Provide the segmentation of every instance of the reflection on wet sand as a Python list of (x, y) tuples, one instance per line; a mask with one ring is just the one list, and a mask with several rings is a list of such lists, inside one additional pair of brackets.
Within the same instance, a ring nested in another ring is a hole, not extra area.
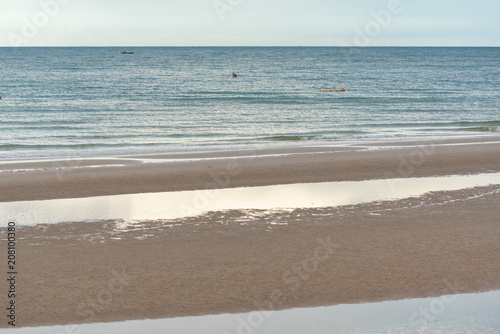
[(500, 173), (491, 173), (466, 176), (454, 176), (423, 178), (389, 179), (361, 181), (317, 183), (283, 185), (175, 192), (119, 195), (71, 199), (0, 203), (0, 214), (8, 219), (16, 221), (18, 225), (31, 225), (67, 222), (110, 220), (137, 220), (172, 219), (199, 215), (211, 211), (246, 209), (268, 210), (329, 207), (355, 204), (386, 200), (394, 200), (421, 195), (433, 191), (448, 191), (500, 183)]

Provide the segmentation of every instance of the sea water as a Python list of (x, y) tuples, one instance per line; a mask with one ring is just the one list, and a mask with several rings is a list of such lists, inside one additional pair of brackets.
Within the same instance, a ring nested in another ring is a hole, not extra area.
[[(0, 48), (0, 160), (82, 156), (108, 156), (124, 154), (163, 153), (214, 151), (232, 149), (327, 145), (373, 141), (439, 138), (467, 136), (500, 135), (500, 48), (402, 48), (296, 47), (169, 47), (133, 48), (134, 54), (119, 54), (122, 49), (109, 47), (45, 48)], [(317, 92), (315, 91), (346, 88), (346, 92)], [(232, 79), (232, 72), (239, 74)]]

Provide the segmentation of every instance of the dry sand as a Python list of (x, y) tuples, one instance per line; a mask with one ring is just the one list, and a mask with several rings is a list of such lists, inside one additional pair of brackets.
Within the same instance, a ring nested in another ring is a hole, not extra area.
[[(456, 191), (431, 193), (422, 197), (341, 207), (287, 211), (231, 211), (210, 213), (204, 216), (164, 221), (74, 223), (21, 227), (18, 232), (18, 326), (27, 326), (125, 320), (326, 305), (493, 290), (500, 289), (500, 206), (500, 185)], [(470, 146), (434, 146), (361, 152), (342, 149), (335, 153), (312, 154), (282, 157), (153, 164), (131, 163), (119, 168), (74, 169), (60, 177), (50, 171), (4, 173), (0, 182), (2, 201), (51, 198), (203, 188), (214, 181), (209, 172), (226, 172), (230, 177), (224, 187), (286, 183), (474, 173), (500, 170), (499, 143)], [(7, 291), (6, 281), (2, 279), (1, 291)], [(0, 238), (5, 241), (5, 227)]]

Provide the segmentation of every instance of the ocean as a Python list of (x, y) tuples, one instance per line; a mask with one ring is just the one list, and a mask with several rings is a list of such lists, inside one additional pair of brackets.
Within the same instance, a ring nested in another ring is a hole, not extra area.
[[(399, 140), (450, 138), (468, 136), (500, 135), (500, 48), (427, 48), (271, 47), (140, 47), (132, 48), (98, 47), (44, 48), (0, 48), (0, 160), (15, 160), (48, 158), (215, 151), (235, 149), (333, 145)], [(342, 89), (346, 92), (315, 92), (319, 90)], [(121, 50), (133, 50), (135, 54), (120, 54)], [(232, 78), (233, 71), (239, 76)]]

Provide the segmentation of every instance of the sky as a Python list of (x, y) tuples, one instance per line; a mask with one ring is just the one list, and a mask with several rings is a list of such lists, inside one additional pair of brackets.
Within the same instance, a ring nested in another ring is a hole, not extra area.
[(150, 0), (22, 0), (10, 1), (0, 0), (0, 46), (500, 46), (500, 1), (496, 0), (370, 0), (345, 1), (331, 0)]

